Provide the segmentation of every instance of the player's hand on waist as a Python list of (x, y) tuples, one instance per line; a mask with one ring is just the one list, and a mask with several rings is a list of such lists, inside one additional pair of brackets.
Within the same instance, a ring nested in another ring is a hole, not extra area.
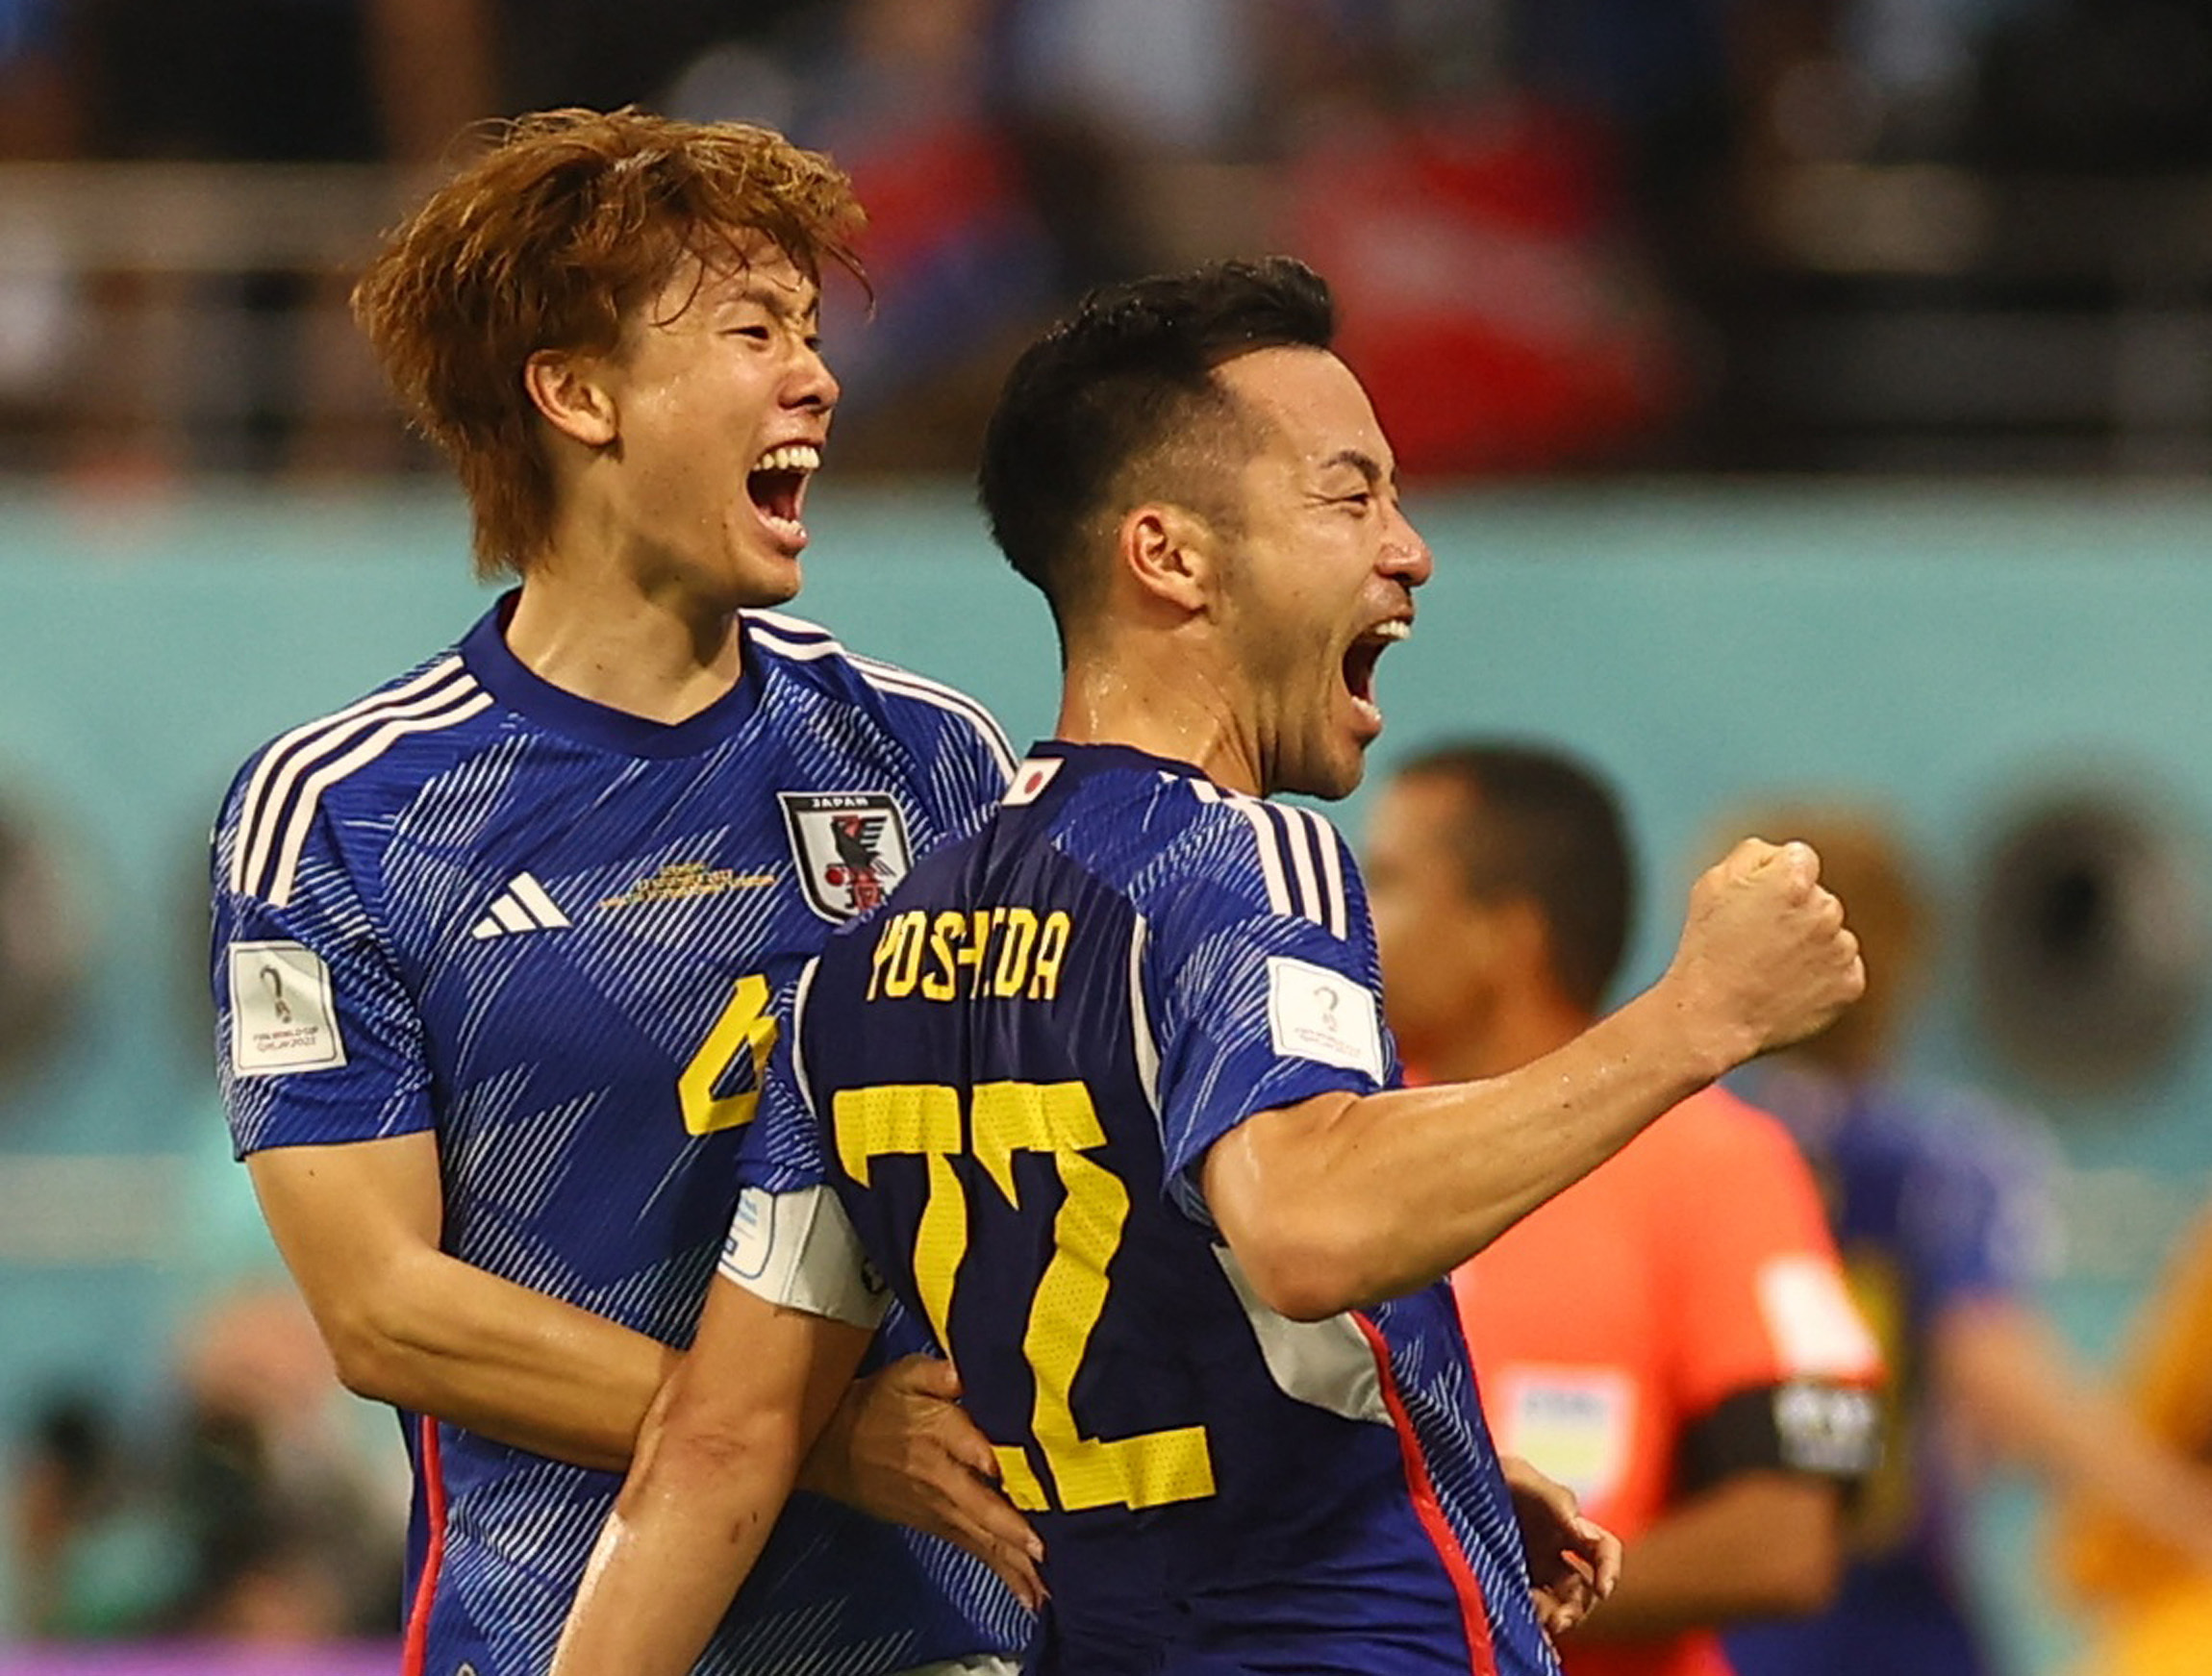
[(1038, 1568), (1044, 1553), (1041, 1538), (999, 1488), (999, 1467), (991, 1444), (961, 1407), (959, 1379), (949, 1362), (919, 1353), (901, 1359), (850, 1387), (802, 1471), (799, 1484), (887, 1521), (899, 1523), (953, 1542), (985, 1563), (1027, 1608), (1040, 1609), (1046, 1593)]
[(1610, 1594), (1620, 1579), (1622, 1544), (1611, 1532), (1581, 1514), (1575, 1494), (1518, 1456), (1500, 1456), (1500, 1466), (1510, 1489), (1526, 1557), (1538, 1620), (1548, 1635), (1559, 1636), (1578, 1624)]

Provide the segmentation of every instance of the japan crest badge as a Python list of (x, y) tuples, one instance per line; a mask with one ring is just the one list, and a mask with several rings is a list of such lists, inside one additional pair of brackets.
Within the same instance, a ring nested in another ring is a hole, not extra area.
[(877, 907), (911, 867), (912, 856), (902, 812), (888, 791), (822, 793), (778, 792), (798, 873), (808, 904), (822, 918), (841, 923)]

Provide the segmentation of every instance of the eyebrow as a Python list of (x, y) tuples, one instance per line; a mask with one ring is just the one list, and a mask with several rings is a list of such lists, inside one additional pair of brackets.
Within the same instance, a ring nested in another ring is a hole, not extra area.
[(1386, 469), (1380, 463), (1361, 449), (1346, 447), (1321, 463), (1320, 469), (1325, 472), (1341, 465), (1349, 465), (1360, 473), (1371, 487), (1395, 486), (1395, 468)]
[(752, 282), (725, 300), (725, 306), (749, 305), (756, 306), (781, 319), (811, 323), (818, 320), (820, 313), (820, 291), (812, 288), (803, 307), (792, 306), (784, 288)]

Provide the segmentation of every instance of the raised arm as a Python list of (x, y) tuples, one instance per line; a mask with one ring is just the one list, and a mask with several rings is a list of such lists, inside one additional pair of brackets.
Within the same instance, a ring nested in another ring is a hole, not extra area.
[(694, 1347), (650, 1409), (626, 1483), (598, 1540), (556, 1656), (551, 1676), (681, 1676), (690, 1669), (758, 1556), (792, 1487), (798, 1466), (852, 1379), (870, 1336), (866, 1329), (773, 1304), (719, 1277), (713, 1284)]
[(1746, 840), (1697, 883), (1676, 958), (1655, 985), (1563, 1048), (1493, 1080), (1369, 1094), (1328, 1093), (1252, 1116), (1213, 1144), (1202, 1164), (1202, 1187), (1214, 1218), (1264, 1301), (1293, 1319), (1316, 1319), (1415, 1289), (1447, 1273), (1528, 1212), (1595, 1168), (1682, 1098), (1746, 1060), (1819, 1031), (1864, 989), (1865, 974), (1839, 902), (1818, 885), (1818, 859), (1808, 847)]

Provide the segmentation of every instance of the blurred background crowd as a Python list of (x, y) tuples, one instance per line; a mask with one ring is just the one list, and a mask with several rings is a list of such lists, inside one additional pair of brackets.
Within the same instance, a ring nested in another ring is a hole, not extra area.
[(1088, 283), (1219, 253), (1295, 245), (1344, 290), (1355, 354), (1416, 469), (1454, 473), (1635, 467), (1710, 470), (2145, 467), (2199, 463), (2212, 421), (2200, 304), (2211, 261), (2199, 175), (2212, 157), (2212, 9), (2189, 0), (7, 0), (0, 8), (0, 159), (12, 163), (0, 197), (0, 463), (87, 473), (388, 469), (411, 465), (341, 309), (347, 270), (466, 123), (493, 112), (639, 101), (678, 114), (757, 118), (839, 156), (871, 206), (880, 317), (845, 357), (847, 465), (958, 469), (1009, 345)]
[[(345, 311), (350, 279), (378, 236), (488, 116), (572, 103), (764, 121), (834, 155), (859, 184), (873, 300), (833, 285), (825, 329), (845, 396), (820, 501), (821, 567), (805, 606), (874, 649), (977, 689), (1022, 738), (1044, 729), (1049, 646), (993, 566), (960, 482), (1012, 352), (1090, 284), (1219, 255), (1295, 250), (1337, 287), (1345, 355), (1371, 388), (1433, 545), (1487, 562), (1405, 657), (1392, 743), (1473, 726), (1566, 736), (1620, 780), (1660, 866), (1686, 858), (1754, 793), (1836, 789), (1877, 798), (1920, 850), (1946, 940), (1907, 1058), (2005, 1093), (2024, 1148), (2045, 1160), (2039, 1294), (2092, 1365), (2137, 1349), (2145, 1412), (2182, 1450), (2212, 1460), (2212, 1373), (2166, 1346), (2195, 1307), (2178, 1241), (2212, 1181), (2212, 1041), (2199, 1003), (2211, 953), (2212, 699), (2200, 647), (2212, 572), (2212, 0), (0, 0), (0, 1344), (7, 1549), (0, 1561), (0, 1640), (186, 1637), (328, 1640), (392, 1634), (405, 1473), (390, 1422), (339, 1391), (230, 1160), (207, 1065), (201, 837), (231, 765), (276, 728), (343, 700), (466, 622), (465, 527), (430, 453), (401, 428)], [(2049, 1594), (2042, 1498), (1988, 1488), (1975, 1585), (2016, 1671), (2077, 1656), (2089, 1609)], [(2064, 1574), (2110, 1598), (2133, 1538), (2074, 1535)]]

